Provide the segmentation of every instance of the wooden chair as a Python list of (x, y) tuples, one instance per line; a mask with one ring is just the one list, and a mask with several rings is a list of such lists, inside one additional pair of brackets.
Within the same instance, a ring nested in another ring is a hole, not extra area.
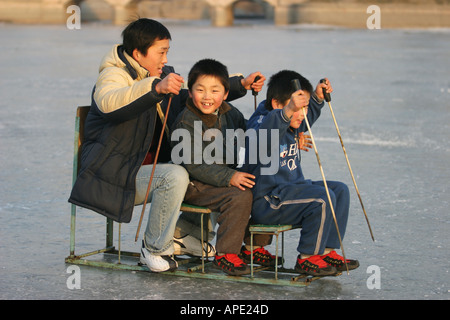
[[(71, 204), (70, 242), (70, 255), (64, 260), (68, 263), (112, 268), (141, 271), (148, 271), (147, 267), (136, 264), (125, 264), (121, 262), (121, 255), (139, 257), (140, 253), (130, 252), (121, 250), (121, 223), (119, 223), (118, 238), (118, 250), (113, 246), (114, 222), (111, 218), (106, 218), (106, 243), (104, 248), (81, 254), (75, 255), (75, 248), (76, 218), (77, 209), (77, 205)], [(84, 125), (90, 106), (82, 106), (77, 108), (75, 122), (74, 148), (73, 165), (73, 185), (77, 178), (80, 167), (81, 148), (84, 137)], [(211, 210), (207, 208), (182, 203), (180, 211), (185, 211), (199, 213), (201, 216), (201, 230), (203, 231), (201, 237), (201, 243), (204, 244), (204, 234), (209, 232), (205, 229), (203, 216), (211, 214)], [(98, 261), (89, 260), (84, 258), (102, 253), (117, 255), (118, 262)], [(201, 269), (204, 274), (205, 262), (206, 256), (202, 250)]]

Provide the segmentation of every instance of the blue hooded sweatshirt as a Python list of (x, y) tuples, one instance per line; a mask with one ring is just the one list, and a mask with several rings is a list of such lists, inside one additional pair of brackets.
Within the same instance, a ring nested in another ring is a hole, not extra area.
[[(247, 138), (246, 153), (246, 158), (244, 170), (256, 176), (254, 189), (252, 189), (254, 202), (265, 196), (277, 194), (277, 190), (287, 185), (294, 184), (310, 184), (311, 180), (305, 180), (300, 164), (301, 161), (297, 138), (300, 132), (304, 132), (308, 130), (305, 120), (297, 130), (290, 127), (290, 120), (285, 114), (283, 109), (275, 109), (270, 111), (265, 108), (265, 101), (262, 101), (247, 123), (247, 130), (252, 129), (256, 130), (257, 141), (251, 138)], [(324, 105), (323, 101), (318, 101), (318, 99), (313, 93), (310, 100), (307, 116), (310, 126), (317, 120)], [(268, 150), (262, 150), (270, 153), (271, 146), (273, 151), (278, 144), (279, 148), (277, 149), (278, 154), (270, 157), (274, 162), (276, 158), (278, 163), (270, 163), (264, 164), (260, 156), (262, 139), (266, 139), (264, 134), (267, 133), (267, 140)], [(278, 165), (278, 169), (275, 174), (264, 174), (262, 169)], [(258, 154), (256, 164), (251, 158)], [(278, 141), (272, 141), (276, 138), (276, 133), (278, 133)], [(261, 129), (266, 129), (264, 133)]]

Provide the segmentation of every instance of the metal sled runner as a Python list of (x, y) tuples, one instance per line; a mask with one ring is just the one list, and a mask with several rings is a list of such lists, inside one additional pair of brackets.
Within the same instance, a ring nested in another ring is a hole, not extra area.
[[(234, 281), (259, 284), (293, 286), (306, 286), (312, 281), (321, 277), (301, 276), (292, 269), (287, 269), (283, 267), (284, 255), (284, 232), (299, 228), (299, 226), (283, 225), (254, 225), (250, 227), (252, 250), (253, 248), (253, 234), (271, 234), (276, 236), (276, 250), (275, 254), (278, 258), (279, 244), (279, 237), (281, 233), (281, 268), (278, 264), (275, 268), (257, 266), (253, 265), (253, 256), (250, 265), (252, 274), (244, 276), (230, 276), (213, 267), (212, 263), (206, 256), (198, 257), (175, 256), (179, 266), (175, 271), (157, 273), (162, 275), (175, 276), (182, 276), (194, 278)], [(106, 217), (106, 243), (104, 248), (80, 254), (75, 254), (75, 242), (77, 206), (71, 203), (70, 242), (70, 255), (65, 258), (65, 263), (123, 270), (140, 271), (150, 272), (147, 266), (139, 264), (140, 253), (121, 250), (121, 224), (119, 224), (118, 249), (113, 245), (114, 221)], [(84, 131), (84, 123), (90, 107), (78, 107), (76, 112), (75, 127), (73, 169), (73, 184), (77, 177), (79, 169), (81, 149)], [(197, 213), (201, 215), (202, 244), (205, 232), (204, 217), (209, 217), (211, 210), (207, 208), (195, 206), (183, 203), (180, 210)], [(208, 223), (205, 230), (208, 231)]]

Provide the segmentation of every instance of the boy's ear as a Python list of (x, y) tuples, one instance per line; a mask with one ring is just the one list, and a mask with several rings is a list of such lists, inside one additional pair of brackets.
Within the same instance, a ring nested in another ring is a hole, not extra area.
[(272, 108), (275, 109), (283, 109), (284, 105), (280, 103), (277, 99), (272, 99), (271, 102)]
[(189, 96), (191, 98), (193, 98), (191, 91), (192, 90), (188, 90)]
[(133, 59), (139, 62), (142, 54), (140, 52), (137, 48), (135, 48), (132, 53), (132, 55)]
[(230, 91), (227, 91), (224, 96), (223, 99), (224, 100), (226, 100), (228, 96), (229, 92)]

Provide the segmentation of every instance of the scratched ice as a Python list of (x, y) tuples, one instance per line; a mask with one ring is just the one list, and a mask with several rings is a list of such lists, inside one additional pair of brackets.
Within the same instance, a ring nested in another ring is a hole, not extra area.
[[(258, 70), (268, 76), (283, 68), (295, 69), (315, 83), (324, 75), (331, 79), (334, 89), (332, 104), (376, 241), (372, 242), (328, 108), (324, 108), (321, 118), (313, 129), (326, 178), (346, 182), (352, 192), (351, 214), (344, 242), (346, 256), (359, 259), (361, 266), (350, 274), (314, 282), (308, 288), (289, 288), (160, 276), (152, 274), (81, 267), (81, 288), (69, 290), (66, 283), (69, 276), (64, 259), (69, 253), (69, 206), (67, 199), (71, 188), (74, 116), (76, 106), (88, 104), (101, 58), (120, 38), (121, 28), (102, 24), (82, 24), (81, 30), (69, 30), (64, 26), (26, 26), (1, 24), (0, 87), (0, 298), (7, 299), (244, 299), (449, 299), (450, 281), (449, 267), (450, 223), (449, 215), (450, 97), (450, 30), (365, 30), (297, 25), (277, 28), (270, 23), (247, 24), (223, 29), (210, 27), (208, 22), (187, 22), (165, 21), (172, 34), (169, 62), (183, 77), (197, 60), (207, 57), (215, 58), (226, 64), (231, 72), (249, 73)], [(104, 242), (104, 217), (85, 210), (78, 217), (77, 247), (87, 250), (100, 248)], [(314, 152), (303, 155), (305, 176), (317, 180), (321, 179)], [(133, 221), (122, 228), (124, 249), (139, 250), (134, 238), (136, 214)], [(287, 265), (293, 267), (299, 234), (292, 230), (286, 237)], [(249, 118), (253, 109), (253, 96), (249, 94), (234, 104)], [(369, 289), (370, 266), (378, 266), (380, 271), (380, 288)], [(260, 102), (266, 94), (264, 90), (257, 97)]]

